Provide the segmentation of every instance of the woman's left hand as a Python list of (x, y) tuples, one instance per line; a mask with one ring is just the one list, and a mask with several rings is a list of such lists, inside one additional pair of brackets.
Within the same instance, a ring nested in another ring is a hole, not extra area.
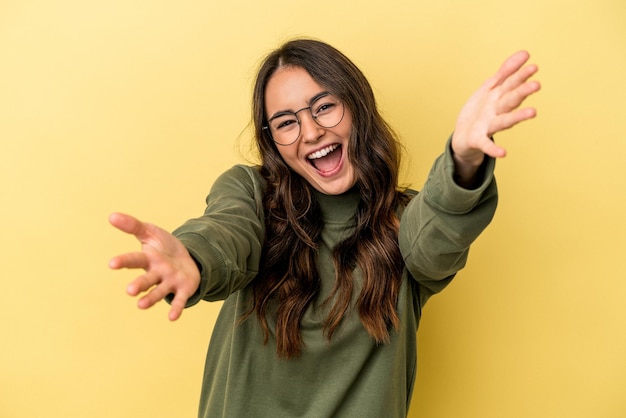
[(485, 154), (495, 158), (500, 158), (506, 156), (506, 150), (493, 142), (492, 138), (495, 133), (508, 129), (523, 121), (536, 117), (536, 110), (530, 107), (520, 108), (525, 99), (540, 89), (540, 82), (529, 79), (538, 71), (538, 67), (533, 64), (526, 65), (530, 55), (525, 51), (519, 51), (506, 60), (495, 74), (487, 80), (483, 84), (470, 98), (463, 107), (458, 117), (452, 140), (452, 149), (457, 170), (457, 174), (462, 180), (469, 181), (483, 161)]

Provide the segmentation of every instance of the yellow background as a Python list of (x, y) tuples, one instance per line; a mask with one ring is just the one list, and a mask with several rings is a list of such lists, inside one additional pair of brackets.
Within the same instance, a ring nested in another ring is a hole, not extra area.
[(383, 112), (402, 136), (407, 148), (403, 179), (418, 188), (454, 126), (456, 114), (468, 96), (514, 51), (527, 48), (541, 68), (542, 93), (529, 101), (539, 110), (538, 119), (496, 137), (510, 152), (496, 167), (502, 200), (494, 222), (473, 247), (469, 265), (450, 287), (427, 304), (419, 333), (419, 371), (410, 417), (626, 417), (626, 63), (626, 3), (622, 0), (437, 1), (295, 1), (0, 0), (0, 253), (0, 417), (195, 417), (205, 352), (218, 305), (203, 304), (185, 312), (180, 321), (169, 323), (166, 304), (141, 312), (123, 290), (134, 273), (109, 271), (106, 261), (115, 254), (137, 248), (136, 242), (107, 225), (108, 213), (122, 210), (170, 229), (203, 211), (204, 196), (217, 174), (248, 156), (250, 86), (261, 57), (284, 40), (299, 35), (318, 37), (340, 48), (362, 68), (375, 88)]

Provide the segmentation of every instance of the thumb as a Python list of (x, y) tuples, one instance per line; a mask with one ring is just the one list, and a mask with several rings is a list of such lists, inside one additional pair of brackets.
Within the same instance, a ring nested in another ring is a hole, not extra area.
[(483, 143), (481, 147), (480, 147), (482, 152), (487, 155), (494, 158), (501, 158), (506, 156), (506, 149), (498, 145), (494, 142), (492, 138), (487, 138)]
[(121, 213), (112, 213), (109, 217), (109, 221), (111, 225), (120, 230), (126, 233), (131, 234), (137, 237), (140, 241), (146, 237), (146, 227), (144, 223), (137, 219), (129, 215)]

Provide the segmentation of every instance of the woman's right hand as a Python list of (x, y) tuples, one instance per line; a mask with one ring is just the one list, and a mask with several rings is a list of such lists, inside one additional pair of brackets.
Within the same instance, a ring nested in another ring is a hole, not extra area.
[(147, 293), (139, 299), (138, 304), (139, 309), (147, 309), (170, 294), (174, 294), (168, 318), (173, 321), (179, 318), (189, 297), (197, 291), (200, 283), (200, 272), (195, 262), (181, 242), (170, 233), (154, 225), (140, 221), (132, 216), (119, 213), (112, 213), (109, 218), (110, 223), (119, 230), (135, 236), (141, 243), (141, 251), (122, 254), (110, 260), (109, 267), (113, 269), (132, 268), (138, 268), (146, 271), (127, 286), (127, 293), (132, 296), (137, 296), (143, 292)]

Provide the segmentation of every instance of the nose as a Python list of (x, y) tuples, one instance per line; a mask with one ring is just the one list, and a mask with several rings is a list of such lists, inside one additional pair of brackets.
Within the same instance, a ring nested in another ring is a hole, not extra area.
[(324, 130), (314, 119), (310, 111), (308, 112), (301, 112), (299, 116), (299, 120), (300, 130), (301, 139), (306, 142), (315, 142), (324, 134)]

